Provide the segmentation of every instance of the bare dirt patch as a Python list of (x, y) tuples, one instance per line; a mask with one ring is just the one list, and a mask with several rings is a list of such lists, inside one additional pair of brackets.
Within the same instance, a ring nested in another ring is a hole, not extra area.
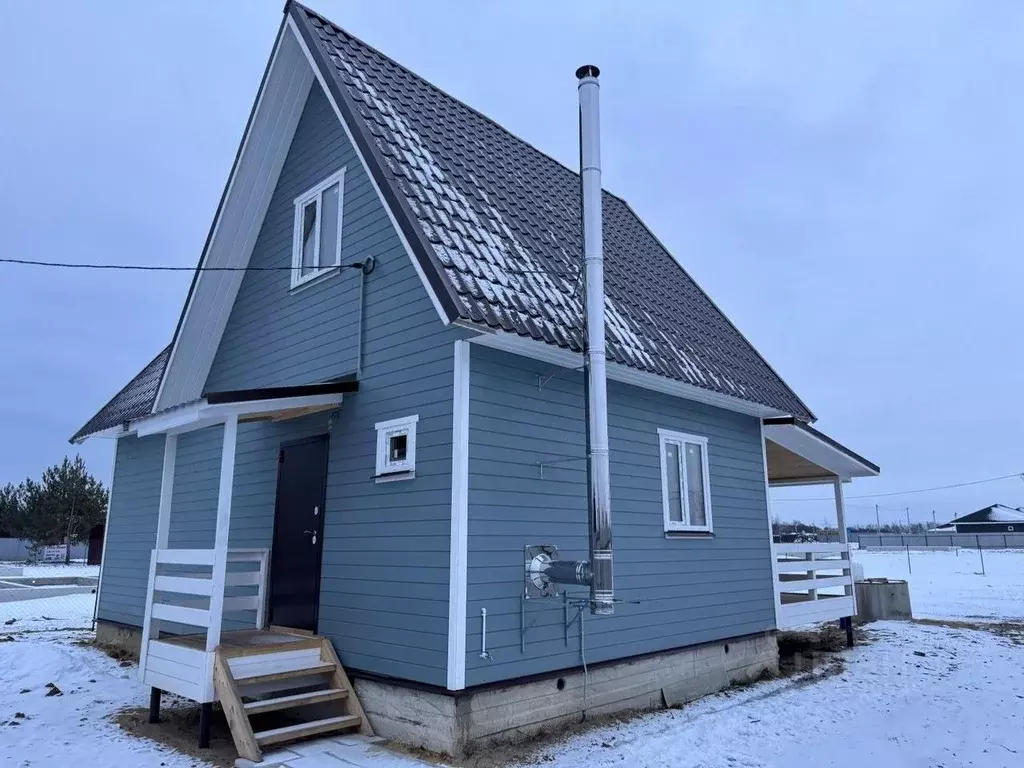
[(211, 721), (211, 734), (210, 749), (199, 749), (197, 745), (199, 730), (199, 706), (183, 703), (179, 706), (164, 706), (161, 710), (161, 722), (153, 725), (148, 722), (148, 707), (127, 708), (113, 715), (111, 720), (132, 736), (148, 739), (195, 758), (200, 761), (224, 768), (232, 768), (238, 756), (226, 721), (220, 709), (215, 707)]
[[(781, 632), (777, 635), (779, 650), (779, 672), (781, 677), (806, 677), (806, 682), (812, 682), (841, 672), (845, 666), (841, 652), (846, 649), (846, 634), (837, 625), (827, 624), (816, 630)], [(863, 642), (868, 639), (864, 633), (855, 629), (855, 640)]]
[(128, 667), (136, 665), (138, 660), (136, 655), (120, 647), (97, 642), (95, 639), (90, 638), (74, 641), (73, 644), (78, 646), (92, 648), (97, 650), (114, 660), (122, 667)]
[(1024, 645), (1024, 621), (1017, 620), (1009, 621), (987, 621), (983, 620), (975, 621), (960, 620), (928, 619), (912, 619), (913, 623), (931, 626), (938, 626), (953, 629), (982, 631), (997, 635), (1006, 639), (1015, 645)]

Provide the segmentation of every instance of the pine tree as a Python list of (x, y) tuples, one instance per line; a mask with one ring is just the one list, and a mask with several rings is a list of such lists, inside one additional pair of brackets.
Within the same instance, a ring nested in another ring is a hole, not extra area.
[(20, 538), (23, 512), (21, 487), (8, 483), (0, 488), (0, 538)]
[(41, 481), (26, 480), (22, 487), (23, 509), (21, 534), (38, 546), (66, 544), (65, 562), (70, 561), (70, 543), (83, 540), (91, 528), (104, 521), (109, 492), (88, 472), (81, 457), (77, 455), (73, 461), (68, 458), (44, 471)]

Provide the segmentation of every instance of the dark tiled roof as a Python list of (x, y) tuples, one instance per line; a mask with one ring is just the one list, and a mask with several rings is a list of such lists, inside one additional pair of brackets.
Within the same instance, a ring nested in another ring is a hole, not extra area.
[(953, 525), (967, 523), (1013, 523), (1017, 522), (1024, 523), (1024, 509), (1008, 507), (1000, 504), (995, 504), (951, 521), (948, 525)]
[[(579, 175), (305, 7), (293, 3), (289, 10), (327, 68), (328, 83), (341, 90), (342, 109), (358, 113), (352, 129), (376, 146), (373, 152), (386, 168), (384, 179), (421, 230), (430, 251), (423, 269), (441, 273), (445, 297), (459, 318), (577, 351), (583, 349), (582, 288), (576, 285), (581, 256)], [(606, 191), (603, 196), (608, 359), (631, 367), (774, 408), (809, 421), (815, 417), (681, 267), (624, 201)]]
[(140, 417), (149, 414), (152, 410), (158, 388), (172, 348), (168, 346), (162, 351), (73, 436), (71, 442), (95, 433)]

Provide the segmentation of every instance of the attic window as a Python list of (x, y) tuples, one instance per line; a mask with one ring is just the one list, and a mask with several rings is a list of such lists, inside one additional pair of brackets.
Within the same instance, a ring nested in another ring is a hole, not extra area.
[(375, 478), (377, 482), (385, 482), (391, 480), (414, 478), (416, 445), (416, 425), (418, 421), (418, 414), (377, 423), (375, 427), (377, 432), (376, 469)]
[(295, 199), (294, 204), (295, 208), (291, 281), (291, 287), (295, 288), (339, 267), (341, 262), (341, 243), (345, 168), (344, 167)]
[(704, 437), (659, 429), (664, 523), (665, 532), (712, 533), (708, 453), (708, 439)]

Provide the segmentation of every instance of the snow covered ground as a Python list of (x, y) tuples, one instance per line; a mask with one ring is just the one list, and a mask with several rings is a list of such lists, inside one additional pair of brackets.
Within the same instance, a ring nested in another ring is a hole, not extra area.
[[(36, 599), (0, 602), (0, 633), (35, 631), (91, 629), (96, 597), (94, 593), (44, 597)], [(80, 564), (42, 564), (23, 567), (22, 577), (66, 577), (71, 576), (98, 577), (99, 567)]]
[(30, 577), (63, 577), (74, 576), (98, 578), (100, 566), (96, 565), (87, 565), (83, 563), (74, 563), (67, 565), (61, 564), (45, 564), (23, 565), (23, 576)]
[(909, 571), (906, 551), (882, 552), (856, 551), (855, 560), (864, 566), (866, 577), (885, 577), (909, 580), (913, 614), (919, 618), (1024, 619), (1024, 550), (984, 550), (984, 575), (978, 550), (962, 549), (958, 551), (931, 551), (911, 550)]
[(96, 595), (94, 593), (65, 595), (0, 603), (0, 633), (84, 629), (91, 629)]
[[(869, 626), (872, 641), (845, 654), (846, 670), (813, 683), (797, 676), (707, 698), (677, 710), (663, 711), (571, 737), (521, 763), (582, 768), (623, 765), (638, 768), (791, 768), (798, 765), (855, 768), (896, 766), (998, 768), (1024, 766), (1024, 647), (990, 631), (889, 622)], [(8, 632), (12, 640), (0, 643), (0, 765), (52, 768), (122, 765), (179, 768), (198, 765), (194, 759), (128, 735), (110, 722), (109, 715), (126, 706), (145, 706), (149, 693), (135, 679), (135, 668), (123, 668), (94, 649), (72, 644), (88, 633), (38, 631), (55, 610), (46, 599), (21, 603), (29, 615), (9, 626), (0, 625), (0, 642)], [(916, 614), (938, 618), (1018, 619), (1024, 615), (1024, 552), (985, 552), (986, 575), (982, 577), (977, 552), (912, 553), (911, 595)], [(857, 553), (868, 575), (907, 578), (906, 553)], [(391, 754), (378, 753), (358, 762), (370, 768), (415, 768), (423, 764)], [(293, 768), (341, 768), (345, 763), (323, 759), (297, 761)], [(48, 682), (56, 684), (64, 695), (46, 697)], [(91, 618), (91, 605), (68, 617)]]
[[(183, 768), (197, 764), (193, 760), (148, 741), (130, 737), (108, 719), (110, 714), (126, 706), (144, 706), (148, 701), (148, 692), (137, 682), (135, 667), (124, 668), (98, 651), (73, 644), (75, 640), (89, 637), (89, 633), (13, 634), (13, 640), (0, 643), (0, 765), (15, 767), (54, 768), (72, 765), (78, 768), (108, 768), (112, 766), (164, 766), (168, 768)], [(62, 695), (49, 695), (48, 683), (56, 684)]]
[(891, 622), (873, 625), (874, 642), (848, 652), (845, 672), (810, 685), (792, 679), (759, 685), (742, 691), (709, 697), (682, 709), (649, 715), (625, 725), (594, 731), (575, 738), (542, 756), (539, 761), (565, 768), (599, 768), (606, 766), (713, 768), (820, 766), (855, 768), (894, 766), (1000, 768), (1024, 765), (1024, 649), (988, 633)]

